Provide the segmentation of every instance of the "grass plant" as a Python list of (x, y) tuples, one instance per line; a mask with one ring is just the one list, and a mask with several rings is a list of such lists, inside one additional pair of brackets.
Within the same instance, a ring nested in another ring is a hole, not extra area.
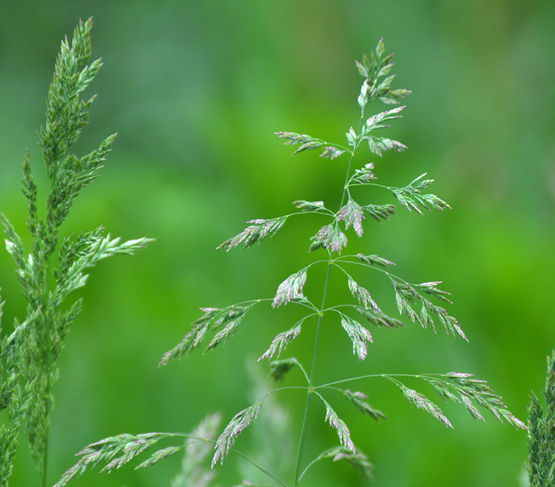
[(529, 445), (528, 478), (530, 487), (555, 487), (555, 350), (547, 359), (547, 365), (546, 384), (543, 393), (547, 407), (545, 413), (537, 397), (533, 392), (531, 398), (531, 403), (528, 410), (529, 414)]
[[(341, 326), (352, 342), (353, 356), (364, 362), (373, 341), (372, 333), (363, 323), (390, 329), (405, 327), (405, 322), (383, 312), (370, 291), (359, 283), (372, 273), (391, 287), (398, 312), (411, 322), (433, 331), (440, 326), (451, 336), (467, 339), (458, 320), (447, 311), (443, 303), (450, 303), (449, 293), (439, 288), (441, 281), (411, 283), (392, 271), (395, 265), (390, 259), (370, 253), (347, 254), (348, 232), (363, 238), (367, 217), (382, 222), (391, 220), (398, 208), (390, 202), (367, 204), (359, 202), (371, 191), (387, 195), (403, 209), (423, 215), (425, 210), (447, 210), (450, 206), (437, 196), (425, 191), (434, 182), (423, 173), (404, 186), (377, 183), (374, 163), (366, 161), (355, 167), (355, 161), (368, 159), (363, 152), (365, 145), (376, 157), (387, 151), (401, 152), (408, 148), (401, 142), (379, 135), (394, 120), (401, 117), (404, 106), (399, 105), (400, 100), (411, 94), (409, 90), (392, 88), (393, 54), (387, 55), (381, 39), (375, 50), (355, 64), (363, 80), (358, 100), (361, 118), (347, 131), (345, 142), (336, 143), (293, 132), (275, 132), (288, 145), (295, 146), (294, 155), (318, 150), (321, 157), (345, 166), (345, 179), (337, 184), (342, 198), (338, 209), (331, 209), (322, 201), (296, 200), (294, 212), (276, 218), (251, 220), (243, 231), (222, 243), (218, 248), (231, 251), (239, 247), (244, 250), (277, 234), (290, 218), (324, 217), (329, 221), (309, 240), (308, 249), (316, 257), (279, 284), (274, 296), (247, 300), (221, 308), (201, 308), (202, 315), (194, 322), (179, 344), (162, 356), (160, 366), (199, 350), (211, 351), (226, 343), (243, 323), (254, 306), (297, 306), (304, 311), (304, 316), (296, 322), (284, 326), (271, 342), (261, 349), (259, 361), (268, 360), (271, 378), (278, 383), (292, 368), (299, 368), (304, 381), (296, 385), (277, 387), (262, 394), (232, 418), (217, 439), (196, 431), (190, 434), (172, 433), (124, 434), (104, 439), (88, 446), (79, 453), (80, 460), (62, 476), (56, 487), (63, 487), (70, 479), (96, 465), (103, 465), (102, 471), (115, 470), (167, 438), (184, 437), (183, 444), (159, 449), (135, 468), (148, 467), (181, 451), (190, 455), (198, 442), (214, 445), (211, 467), (222, 464), (232, 451), (267, 477), (265, 483), (252, 483), (246, 480), (241, 485), (277, 485), (295, 487), (304, 482), (307, 471), (323, 459), (348, 462), (364, 477), (370, 479), (373, 467), (369, 459), (353, 442), (351, 431), (335, 410), (338, 393), (362, 413), (379, 423), (387, 416), (369, 404), (364, 391), (374, 379), (384, 379), (390, 382), (410, 404), (430, 414), (448, 428), (453, 426), (440, 407), (426, 395), (405, 385), (407, 378), (419, 379), (436, 392), (441, 399), (461, 404), (473, 418), (485, 421), (480, 409), (491, 412), (501, 423), (505, 420), (516, 428), (527, 429), (506, 407), (499, 396), (482, 380), (475, 379), (472, 374), (456, 372), (423, 375), (372, 373), (330, 382), (316, 382), (320, 338), (325, 326)], [(236, 439), (258, 418), (268, 397), (293, 388), (306, 396), (303, 418), (298, 427), (296, 452), (288, 474), (279, 477), (261, 462), (252, 460), (235, 448)], [(321, 402), (325, 410), (323, 420), (336, 431), (338, 442), (310, 460), (305, 458), (309, 423), (315, 401)], [(313, 343), (312, 361), (305, 365), (294, 357), (282, 357), (293, 340), (297, 340), (303, 331)], [(352, 294), (352, 302), (330, 305), (329, 286), (331, 279), (341, 279)], [(325, 276), (319, 295), (305, 296), (303, 289), (314, 266), (324, 266)], [(392, 107), (387, 110), (369, 114), (370, 103), (382, 102)], [(198, 487), (209, 485), (214, 477), (200, 475), (201, 480), (187, 484)]]
[(13, 331), (4, 333), (0, 343), (0, 410), (6, 410), (6, 420), (0, 427), (0, 486), (7, 487), (18, 445), (19, 431), (23, 428), (36, 466), (38, 487), (46, 487), (48, 459), (49, 417), (52, 406), (52, 388), (59, 374), (56, 364), (71, 324), (81, 311), (82, 299), (69, 302), (70, 295), (85, 285), (88, 278), (86, 270), (105, 258), (118, 254), (131, 254), (147, 245), (150, 240), (145, 238), (124, 242), (105, 234), (103, 227), (77, 235), (63, 236), (60, 229), (79, 193), (99, 176), (104, 161), (115, 139), (115, 134), (108, 137), (95, 150), (79, 158), (68, 150), (76, 142), (87, 121), (94, 96), (85, 102), (79, 97), (95, 77), (102, 64), (100, 58), (88, 64), (91, 56), (90, 34), (92, 23), (90, 19), (77, 25), (71, 43), (66, 39), (62, 42), (46, 104), (46, 123), (39, 130), (39, 142), (50, 187), (46, 197), (45, 211), (40, 213), (37, 206), (38, 188), (32, 176), (29, 150), (25, 154), (23, 164), (23, 190), (28, 206), (27, 228), (30, 234), (32, 251), (26, 253), (22, 239), (6, 216), (2, 214), (2, 223), (6, 236), (6, 248), (14, 260), (22, 292), (27, 302), (24, 321), (14, 320)]

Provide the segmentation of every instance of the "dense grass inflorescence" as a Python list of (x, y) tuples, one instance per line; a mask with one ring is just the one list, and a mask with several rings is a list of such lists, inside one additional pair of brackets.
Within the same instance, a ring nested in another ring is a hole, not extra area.
[(46, 123), (39, 130), (39, 142), (50, 187), (47, 194), (45, 216), (40, 217), (37, 207), (37, 186), (32, 175), (29, 151), (25, 154), (23, 164), (23, 190), (28, 206), (27, 226), (32, 242), (32, 250), (27, 254), (22, 240), (6, 216), (2, 213), (2, 223), (6, 236), (6, 248), (14, 260), (22, 292), (27, 302), (24, 321), (14, 320), (12, 333), (5, 333), (0, 343), (0, 410), (7, 409), (7, 420), (0, 426), (0, 486), (7, 486), (13, 468), (20, 428), (24, 429), (37, 472), (37, 486), (42, 487), (46, 485), (49, 427), (49, 416), (52, 406), (52, 387), (58, 376), (57, 362), (69, 327), (81, 310), (82, 298), (68, 303), (69, 295), (85, 285), (88, 277), (86, 270), (105, 258), (118, 254), (132, 254), (146, 245), (151, 240), (144, 238), (124, 242), (105, 234), (103, 227), (77, 235), (61, 236), (59, 230), (70, 211), (74, 200), (84, 188), (98, 177), (104, 161), (115, 139), (115, 135), (108, 136), (95, 150), (79, 158), (68, 150), (76, 142), (87, 121), (94, 96), (85, 102), (79, 98), (97, 74), (102, 64), (100, 58), (90, 63), (92, 19), (77, 25), (71, 43), (66, 39), (62, 42), (46, 104)]
[[(422, 214), (427, 210), (447, 210), (450, 206), (437, 196), (425, 191), (434, 181), (423, 174), (403, 186), (377, 183), (374, 164), (370, 162), (354, 167), (355, 156), (367, 145), (371, 153), (378, 156), (387, 151), (403, 152), (407, 148), (403, 143), (380, 135), (390, 122), (401, 117), (400, 100), (411, 94), (409, 90), (392, 88), (393, 54), (386, 55), (384, 43), (381, 39), (375, 50), (355, 64), (364, 81), (358, 98), (360, 114), (356, 130), (351, 126), (343, 143), (329, 142), (309, 135), (283, 131), (275, 133), (288, 145), (295, 146), (294, 154), (317, 150), (323, 158), (345, 165), (345, 180), (340, 182), (341, 199), (339, 209), (331, 209), (322, 201), (296, 200), (294, 212), (276, 218), (251, 220), (243, 231), (222, 243), (218, 248), (230, 251), (238, 247), (244, 250), (278, 233), (290, 218), (306, 218), (313, 214), (329, 219), (309, 240), (308, 250), (317, 256), (277, 286), (275, 296), (248, 300), (221, 308), (201, 308), (202, 315), (194, 322), (179, 344), (163, 355), (159, 365), (165, 365), (196, 350), (211, 351), (223, 344), (234, 335), (254, 306), (270, 305), (274, 308), (292, 305), (304, 310), (304, 316), (278, 333), (260, 356), (259, 361), (268, 360), (271, 378), (278, 383), (293, 368), (300, 369), (304, 381), (297, 385), (276, 388), (260, 394), (250, 405), (237, 413), (217, 437), (197, 431), (190, 433), (151, 433), (139, 435), (124, 434), (102, 440), (88, 446), (79, 453), (80, 461), (63, 475), (56, 487), (61, 487), (91, 466), (102, 464), (104, 471), (110, 471), (123, 465), (164, 439), (183, 436), (183, 444), (157, 450), (136, 468), (150, 466), (180, 451), (195, 456), (195, 444), (206, 456), (205, 442), (213, 446), (211, 467), (222, 464), (232, 451), (266, 477), (265, 483), (244, 480), (241, 485), (268, 485), (297, 486), (311, 467), (321, 460), (330, 459), (349, 463), (365, 478), (371, 478), (373, 466), (365, 454), (354, 444), (350, 429), (337, 413), (335, 406), (338, 395), (378, 423), (387, 416), (369, 404), (367, 395), (361, 390), (346, 389), (346, 385), (364, 384), (373, 379), (387, 379), (410, 404), (428, 413), (450, 429), (452, 424), (438, 405), (422, 393), (408, 387), (404, 379), (411, 377), (423, 381), (444, 400), (462, 404), (474, 419), (485, 420), (480, 409), (489, 411), (501, 422), (505, 421), (517, 428), (527, 428), (506, 407), (499, 396), (482, 380), (475, 379), (472, 374), (456, 372), (420, 375), (375, 373), (346, 378), (332, 382), (315, 382), (323, 322), (342, 327), (352, 343), (353, 353), (359, 361), (365, 361), (373, 336), (364, 323), (389, 329), (405, 327), (405, 322), (384, 312), (369, 290), (361, 285), (359, 277), (369, 273), (379, 273), (391, 287), (399, 313), (413, 323), (435, 331), (438, 326), (454, 337), (467, 339), (458, 320), (447, 311), (443, 303), (450, 303), (449, 293), (439, 288), (441, 281), (411, 283), (391, 271), (396, 264), (387, 258), (369, 253), (347, 254), (348, 232), (363, 238), (367, 216), (379, 222), (391, 220), (398, 208), (390, 202), (360, 204), (361, 197), (370, 190), (381, 191), (406, 210)], [(264, 412), (264, 405), (269, 397), (285, 389), (295, 389), (307, 396), (302, 421), (299, 425), (295, 457), (286, 476), (278, 475), (260, 461), (254, 461), (235, 448), (236, 439)], [(305, 457), (310, 416), (314, 408), (313, 401), (320, 401), (325, 412), (323, 419), (337, 434), (338, 443), (308, 461)], [(311, 363), (305, 365), (295, 357), (285, 357), (288, 346), (302, 334), (311, 336), (313, 351)], [(328, 292), (332, 271), (342, 279), (352, 295), (352, 302), (330, 306)], [(325, 269), (321, 296), (305, 296), (304, 287), (315, 265)], [(198, 481), (190, 480), (187, 485), (202, 486), (210, 485), (214, 477), (207, 469)], [(392, 107), (368, 116), (369, 105), (379, 101)], [(355, 160), (364, 160), (361, 153)], [(193, 457), (190, 462), (200, 464)], [(214, 417), (205, 420), (214, 423)]]

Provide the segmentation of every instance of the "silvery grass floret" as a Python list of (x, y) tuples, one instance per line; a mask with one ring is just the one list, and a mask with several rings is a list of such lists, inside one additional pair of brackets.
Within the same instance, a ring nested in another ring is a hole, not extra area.
[(29, 151), (25, 154), (23, 164), (23, 191), (28, 203), (27, 227), (32, 241), (32, 250), (27, 254), (22, 240), (6, 216), (1, 215), (6, 247), (14, 261), (22, 292), (28, 304), (23, 322), (15, 319), (12, 332), (4, 335), (0, 342), (0, 410), (7, 409), (7, 420), (0, 426), (0, 486), (5, 487), (12, 472), (18, 441), (19, 429), (23, 426), (37, 470), (37, 486), (45, 487), (46, 480), (50, 410), (52, 406), (52, 387), (58, 377), (57, 361), (70, 325), (81, 310), (82, 298), (67, 304), (69, 295), (84, 286), (88, 278), (87, 270), (101, 260), (116, 254), (132, 254), (146, 245), (151, 240), (145, 238), (124, 242), (105, 234), (102, 227), (79, 235), (61, 236), (59, 230), (70, 211), (74, 200), (84, 188), (99, 176), (101, 168), (115, 138), (115, 134), (108, 137), (92, 152), (79, 158), (68, 150), (77, 140), (82, 129), (87, 123), (94, 96), (85, 102), (79, 97), (94, 78), (102, 64), (100, 58), (88, 64), (91, 56), (90, 34), (92, 19), (77, 26), (71, 43), (66, 39), (62, 42), (46, 104), (46, 123), (39, 130), (39, 142), (50, 187), (47, 194), (45, 217), (40, 217), (37, 210), (37, 186), (32, 175)]
[[(410, 404), (428, 413), (449, 428), (454, 427), (440, 407), (424, 394), (405, 385), (405, 378), (415, 378), (424, 382), (444, 400), (462, 404), (473, 418), (485, 421), (480, 408), (493, 414), (502, 424), (504, 420), (516, 428), (526, 429), (525, 425), (508, 410), (499, 396), (484, 381), (473, 378), (472, 374), (455, 372), (444, 374), (368, 374), (325, 383), (314, 382), (323, 321), (342, 327), (352, 343), (353, 354), (361, 361), (365, 360), (373, 340), (371, 331), (363, 324), (364, 320), (377, 327), (402, 328), (405, 322), (384, 312), (369, 290), (360, 284), (360, 277), (377, 272), (389, 280), (399, 313), (424, 328), (443, 327), (448, 334), (468, 340), (460, 324), (443, 306), (450, 302), (448, 293), (440, 288), (441, 281), (409, 282), (391, 271), (396, 264), (387, 258), (373, 254), (346, 254), (350, 229), (359, 237), (363, 236), (368, 215), (379, 222), (387, 221), (396, 214), (397, 208), (392, 203), (362, 204), (356, 201), (365, 189), (383, 190), (398, 201), (402, 208), (422, 214), (427, 210), (447, 210), (450, 206), (437, 195), (425, 192), (434, 181), (423, 174), (404, 186), (378, 185), (374, 164), (369, 162), (357, 168), (353, 168), (354, 157), (366, 144), (373, 155), (380, 156), (386, 151), (401, 152), (408, 148), (401, 142), (379, 135), (392, 121), (401, 117), (403, 105), (369, 116), (365, 112), (372, 101), (396, 106), (411, 91), (392, 88), (392, 55), (386, 55), (383, 40), (379, 40), (376, 50), (356, 64), (363, 81), (358, 101), (361, 113), (357, 131), (352, 127), (346, 132), (346, 141), (340, 144), (293, 132), (275, 132), (287, 145), (296, 146), (295, 154), (316, 150), (336, 164), (345, 161), (346, 171), (339, 208), (333, 211), (322, 201), (294, 201), (297, 211), (277, 218), (250, 220), (246, 229), (217, 247), (230, 251), (240, 246), (243, 250), (277, 234), (290, 218), (316, 214), (330, 219), (310, 240), (308, 250), (322, 255), (285, 279), (277, 288), (275, 296), (245, 301), (222, 308), (201, 308), (202, 313), (178, 345), (163, 355), (160, 366), (200, 349), (211, 350), (226, 342), (238, 329), (254, 306), (269, 304), (274, 308), (293, 304), (305, 310), (304, 317), (278, 333), (270, 344), (261, 349), (259, 361), (268, 359), (271, 378), (278, 382), (293, 368), (298, 367), (304, 377), (303, 383), (293, 386), (279, 387), (264, 394), (233, 417), (216, 440), (206, 439), (215, 445), (211, 466), (222, 463), (231, 452), (245, 458), (235, 447), (236, 440), (263, 412), (266, 398), (286, 389), (296, 389), (306, 394), (304, 417), (299, 427), (296, 459), (287, 478), (278, 478), (263, 465), (254, 465), (268, 476), (268, 481), (286, 487), (296, 487), (310, 468), (324, 458), (347, 462), (368, 479), (372, 476), (372, 463), (355, 444), (352, 432), (334, 409), (338, 392), (357, 409), (377, 422), (386, 419), (386, 415), (368, 403), (365, 392), (343, 388), (348, 384), (365, 383), (374, 378), (387, 379)], [(147, 435), (113, 437), (90, 445), (78, 454), (82, 459), (64, 475), (56, 487), (62, 487), (72, 477), (83, 472), (90, 466), (101, 463), (108, 470), (119, 467), (171, 433), (152, 433)], [(314, 401), (322, 401), (326, 413), (322, 420), (337, 432), (338, 442), (310, 461), (304, 460), (309, 420)], [(314, 346), (311, 364), (302, 364), (296, 357), (279, 358), (303, 332), (313, 338)], [(353, 297), (352, 302), (333, 306), (327, 305), (331, 270), (337, 270)], [(305, 296), (304, 288), (314, 266), (325, 266), (326, 273), (321, 296)], [(137, 467), (149, 466), (171, 454), (173, 450), (161, 449)], [(241, 485), (261, 485), (245, 482)]]

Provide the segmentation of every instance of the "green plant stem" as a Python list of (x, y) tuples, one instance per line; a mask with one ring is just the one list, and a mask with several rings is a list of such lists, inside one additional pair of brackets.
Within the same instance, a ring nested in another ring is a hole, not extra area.
[[(352, 162), (354, 157), (355, 152), (357, 147), (355, 147), (352, 152), (349, 161), (346, 173), (346, 176), (345, 181), (343, 187), (343, 191), (340, 206), (340, 208), (342, 208), (344, 204), (345, 197), (348, 191), (348, 185)], [(360, 125), (361, 127), (362, 125), (362, 120)], [(360, 132), (360, 128), (359, 126), (359, 130)]]
[(285, 483), (280, 480), (276, 477), (274, 476), (262, 467), (257, 464), (246, 456), (236, 450), (232, 448), (229, 450), (234, 452), (234, 453), (242, 458), (265, 474), (284, 487), (290, 487)]
[[(43, 372), (46, 378), (46, 395), (42, 398), (45, 418), (49, 418), (49, 398), (51, 387), (51, 370), (52, 366), (50, 333), (49, 304), (48, 300), (49, 288), (49, 271), (50, 255), (46, 260), (43, 282), (42, 303), (42, 307), (44, 315), (44, 325), (45, 323), (44, 337), (46, 349), (46, 356), (43, 363)], [(48, 459), (48, 445), (49, 433), (47, 430), (44, 442), (44, 449), (41, 454), (42, 458), (37, 461), (39, 474), (37, 479), (38, 483), (38, 487), (46, 487), (46, 483)]]
[[(312, 398), (315, 389), (313, 385), (314, 381), (318, 351), (322, 320), (324, 315), (330, 275), (332, 266), (334, 265), (334, 258), (330, 252), (328, 263), (328, 267), (324, 287), (322, 303), (319, 313), (319, 317), (316, 331), (315, 344), (309, 381), (307, 398), (298, 449), (296, 463), (294, 483), (294, 487), (296, 487), (300, 479), (300, 472), (302, 455), (306, 439)], [(345, 179), (340, 206), (340, 208), (343, 206), (348, 189), (348, 184), (352, 163), (358, 144), (351, 151)], [(358, 132), (360, 132), (364, 119), (364, 108), (362, 108)]]
[(308, 383), (309, 382), (310, 382), (309, 376), (308, 375), (301, 363), (296, 359), (293, 359), (294, 361), (301, 370), (305, 377)]
[(401, 377), (421, 378), (430, 377), (444, 377), (444, 374), (431, 373), (427, 374), (416, 374), (418, 375), (410, 374), (374, 374), (355, 377), (332, 382), (320, 385), (321, 386), (314, 387), (314, 389), (329, 388), (334, 385), (369, 378), (380, 378)]
[[(46, 474), (47, 470), (48, 450), (48, 435), (45, 440), (45, 449), (42, 456), (42, 467), (40, 470), (39, 482), (39, 486), (44, 487), (46, 487)], [(48, 407), (46, 406), (45, 405), (46, 413), (48, 413)]]
[[(385, 269), (379, 267), (366, 264), (359, 262), (350, 261), (346, 260), (341, 260), (341, 262), (346, 264), (357, 265), (372, 269), (376, 271), (380, 272), (405, 284), (410, 285), (414, 287), (421, 287), (421, 284), (416, 284), (410, 283), (404, 279), (392, 273)], [(340, 266), (336, 262), (340, 260), (340, 259), (344, 259), (350, 257), (355, 257), (353, 256), (346, 256), (337, 258), (334, 262), (334, 265), (340, 269), (349, 277), (351, 276)]]
[[(351, 152), (351, 154), (347, 168), (345, 182), (343, 186), (343, 191), (340, 205), (340, 209), (344, 204), (345, 197), (348, 191), (348, 185), (350, 177), (351, 168), (353, 159), (357, 148), (360, 143), (360, 138), (356, 145)], [(357, 133), (360, 134), (362, 126), (364, 122), (365, 110), (365, 106), (361, 110), (361, 115), (358, 128)]]
[(313, 385), (317, 359), (321, 326), (323, 318), (331, 268), (333, 264), (333, 260), (331, 254), (330, 254), (322, 301), (316, 332), (314, 351), (309, 381), (307, 399), (298, 450), (297, 455), (294, 484), (295, 487), (297, 486), (299, 478), (299, 474), (303, 450), (306, 438), (312, 395), (314, 391)]
[(390, 190), (394, 189), (394, 188), (387, 186), (376, 183), (360, 183), (356, 185), (359, 186), (372, 186), (379, 187), (385, 189)]
[[(230, 448), (230, 451), (242, 458), (259, 470), (272, 479), (284, 487), (289, 487), (289, 485), (283, 482), (252, 460), (234, 448)], [(181, 437), (191, 439), (200, 442), (206, 442), (216, 444), (216, 441), (214, 440), (204, 438), (182, 433), (162, 433), (168, 438), (177, 437)], [(287, 388), (280, 388), (279, 390), (291, 388), (293, 387), (289, 387)]]
[(316, 458), (310, 462), (300, 475), (299, 477), (299, 481), (301, 479), (310, 468), (313, 465), (322, 459), (323, 455), (333, 450), (334, 449), (331, 448), (325, 451)]

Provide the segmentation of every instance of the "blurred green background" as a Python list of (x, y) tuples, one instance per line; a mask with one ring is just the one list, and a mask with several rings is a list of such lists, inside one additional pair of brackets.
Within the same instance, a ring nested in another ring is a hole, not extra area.
[[(471, 372), (488, 381), (516, 416), (526, 421), (529, 391), (540, 392), (545, 379), (545, 357), (555, 345), (555, 62), (555, 3), (551, 0), (392, 0), (168, 1), (0, 0), (0, 208), (23, 235), (26, 206), (20, 190), (20, 163), (27, 146), (40, 184), (45, 182), (35, 133), (43, 122), (44, 102), (61, 38), (71, 34), (79, 18), (94, 17), (93, 56), (103, 58), (104, 66), (87, 94), (100, 93), (75, 152), (85, 154), (112, 132), (120, 133), (100, 179), (81, 194), (63, 232), (69, 233), (104, 225), (110, 233), (127, 239), (149, 236), (157, 241), (133, 257), (115, 257), (92, 270), (84, 295), (84, 313), (75, 321), (60, 362), (61, 377), (54, 390), (49, 475), (52, 484), (74, 461), (73, 455), (87, 444), (121, 432), (190, 431), (208, 411), (221, 411), (226, 421), (246, 405), (254, 383), (250, 369), (277, 333), (290, 327), (299, 310), (255, 308), (226, 347), (157, 369), (159, 356), (179, 342), (202, 307), (221, 307), (247, 299), (273, 296), (279, 282), (318, 256), (307, 254), (308, 240), (323, 223), (317, 219), (292, 219), (276, 237), (243, 253), (216, 251), (216, 245), (243, 230), (247, 219), (275, 217), (290, 212), (295, 199), (320, 200), (337, 207), (347, 159), (327, 160), (310, 151), (292, 158), (272, 132), (282, 130), (305, 133), (341, 143), (348, 128), (357, 123), (360, 79), (353, 62), (384, 37), (387, 52), (396, 52), (395, 87), (412, 89), (403, 118), (387, 133), (411, 147), (406, 153), (385, 154), (381, 159), (363, 151), (358, 164), (374, 161), (382, 183), (402, 186), (425, 171), (436, 180), (432, 191), (450, 203), (454, 210), (420, 215), (402, 212), (389, 223), (366, 222), (366, 234), (360, 241), (349, 231), (352, 250), (378, 254), (397, 263), (396, 272), (411, 282), (442, 280), (456, 303), (448, 309), (461, 321), (470, 343), (410, 324), (405, 330), (376, 330), (367, 361), (358, 364), (344, 331), (331, 319), (325, 326), (317, 372), (320, 382), (371, 373)], [(351, 386), (368, 393), (370, 403), (390, 418), (378, 426), (337, 396), (329, 399), (350, 427), (354, 441), (375, 463), (375, 487), (466, 486), (517, 486), (526, 461), (526, 436), (486, 415), (488, 424), (474, 422), (462, 408), (449, 404), (443, 408), (456, 429), (448, 430), (426, 413), (411, 407), (391, 384), (376, 379)], [(126, 467), (109, 475), (89, 472), (71, 484), (77, 486), (167, 486), (180, 465), (177, 457), (142, 471)], [(6, 330), (25, 309), (11, 260), (6, 251), (0, 252), (0, 273)], [(306, 485), (339, 486), (365, 485), (347, 466), (321, 462), (306, 478)], [(323, 410), (317, 406), (313, 414), (306, 460), (337, 442), (336, 432), (323, 424)], [(379, 276), (360, 274), (357, 280), (371, 290), (385, 310), (394, 313), (393, 293)], [(276, 399), (289, 412), (292, 434), (298, 435), (304, 396), (300, 393), (285, 393)], [(11, 486), (34, 485), (34, 470), (23, 441)], [(313, 327), (307, 326), (289, 351), (308, 365), (313, 345)], [(241, 480), (232, 457), (220, 471), (220, 485), (234, 485)], [(331, 295), (334, 302), (350, 299), (344, 280), (336, 273)], [(321, 272), (310, 273), (305, 292), (319, 302)], [(367, 203), (393, 203), (385, 193), (369, 193)], [(248, 431), (236, 442), (239, 450), (250, 451)], [(297, 384), (302, 377), (294, 371), (285, 384)], [(426, 394), (434, 394), (422, 384), (407, 382)], [(264, 376), (268, 365), (262, 362), (254, 368)], [(274, 446), (275, 437), (266, 435), (267, 446)]]

